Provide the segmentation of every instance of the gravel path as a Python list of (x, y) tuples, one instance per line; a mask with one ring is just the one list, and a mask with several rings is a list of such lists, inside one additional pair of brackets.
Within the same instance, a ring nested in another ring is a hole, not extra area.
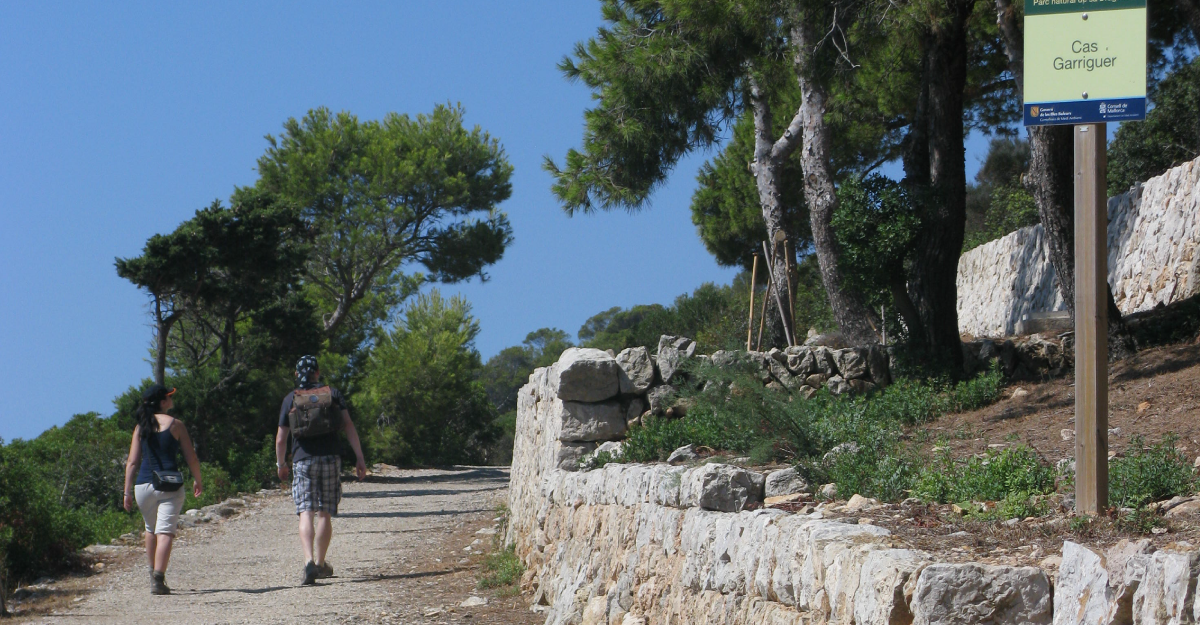
[[(144, 555), (123, 558), (124, 563), (88, 579), (88, 588), (68, 609), (34, 621), (41, 623), (153, 624), (176, 623), (536, 623), (542, 621), (517, 598), (497, 598), (474, 588), (482, 552), (491, 549), (492, 537), (474, 532), (494, 525), (495, 510), (507, 492), (507, 468), (482, 467), (451, 470), (392, 470), (368, 477), (363, 483), (347, 481), (328, 558), (336, 576), (309, 587), (299, 587), (302, 563), (295, 512), (289, 496), (283, 493), (252, 498), (243, 513), (216, 525), (185, 531), (176, 544), (166, 578), (174, 595), (163, 597), (149, 595), (149, 577)], [(458, 607), (470, 594), (486, 597), (490, 605), (472, 608)], [(483, 539), (468, 552), (463, 549), (477, 539)]]

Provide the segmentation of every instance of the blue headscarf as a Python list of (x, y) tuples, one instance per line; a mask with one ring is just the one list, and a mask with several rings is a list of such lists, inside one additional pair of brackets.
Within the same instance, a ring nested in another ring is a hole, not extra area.
[(305, 355), (300, 358), (295, 367), (297, 388), (304, 389), (311, 389), (318, 386), (318, 373), (319, 369), (318, 362), (315, 356)]

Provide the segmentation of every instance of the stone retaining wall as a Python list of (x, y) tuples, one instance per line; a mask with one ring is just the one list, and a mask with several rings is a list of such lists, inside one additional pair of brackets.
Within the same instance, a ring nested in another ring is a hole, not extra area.
[(755, 470), (722, 464), (681, 466), (610, 463), (586, 472), (570, 461), (572, 446), (620, 437), (605, 402), (624, 405), (632, 398), (620, 392), (646, 386), (646, 381), (624, 386), (639, 372), (624, 360), (596, 350), (574, 350), (551, 367), (536, 370), (520, 393), (506, 538), (527, 568), (521, 587), (533, 593), (535, 608), (546, 611), (548, 624), (623, 625), (715, 623), (959, 624), (1193, 623), (1200, 618), (1200, 600), (1196, 592), (1200, 554), (1186, 545), (1154, 554), (1148, 542), (1123, 542), (1103, 552), (1067, 542), (1055, 584), (1041, 567), (938, 562), (937, 554), (902, 548), (889, 530), (866, 523), (823, 518), (820, 509), (807, 515), (759, 507), (774, 480)]
[[(1186, 299), (1200, 291), (1200, 166), (1199, 157), (1108, 200), (1108, 256), (1109, 280), (1118, 308), (1126, 315)], [(1041, 224), (1027, 227), (965, 253), (958, 264), (958, 319), (961, 333), (995, 337), (1013, 335), (1023, 314), (1065, 309), (1049, 257), (1044, 233)]]

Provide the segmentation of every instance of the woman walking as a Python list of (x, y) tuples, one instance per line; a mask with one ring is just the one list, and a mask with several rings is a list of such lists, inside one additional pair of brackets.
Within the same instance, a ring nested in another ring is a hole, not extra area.
[(155, 383), (144, 392), (136, 412), (137, 424), (134, 430), (125, 473), (124, 508), (130, 512), (135, 499), (145, 524), (145, 547), (151, 569), (151, 594), (166, 595), (171, 593), (165, 582), (165, 572), (169, 561), (174, 536), (185, 497), (179, 470), (178, 455), (181, 450), (194, 479), (193, 493), (198, 499), (203, 491), (200, 465), (184, 424), (166, 413), (173, 407), (172, 395), (176, 391)]

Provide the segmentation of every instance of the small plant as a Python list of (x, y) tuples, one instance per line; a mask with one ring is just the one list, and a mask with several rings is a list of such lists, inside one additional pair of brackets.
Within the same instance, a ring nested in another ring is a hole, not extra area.
[(483, 569), (484, 573), (478, 583), (478, 588), (485, 589), (500, 588), (500, 595), (511, 595), (519, 592), (518, 584), (525, 568), (515, 553), (515, 545), (510, 545), (503, 549), (489, 554), (484, 558)]
[(618, 458), (614, 457), (613, 454), (607, 451), (599, 451), (583, 456), (579, 461), (579, 468), (584, 471), (602, 468), (608, 463), (618, 461)]
[(1121, 530), (1141, 534), (1150, 534), (1154, 528), (1164, 526), (1164, 521), (1162, 513), (1149, 507), (1139, 507), (1128, 511), (1118, 513), (1115, 522), (1116, 527)]
[(1078, 515), (1072, 517), (1068, 523), (1068, 528), (1074, 533), (1084, 535), (1089, 535), (1093, 532), (1095, 521), (1094, 517), (1087, 515)]
[(1147, 447), (1142, 437), (1135, 435), (1130, 438), (1129, 451), (1125, 457), (1112, 459), (1109, 464), (1109, 504), (1118, 507), (1138, 508), (1146, 504), (1175, 496), (1194, 492), (1197, 486), (1197, 476), (1191, 463), (1175, 447), (1176, 435), (1168, 435), (1159, 443)]
[[(914, 495), (924, 500), (942, 503), (980, 501), (1008, 502), (1012, 512), (1011, 518), (1019, 513), (1020, 503), (1034, 496), (1052, 493), (1055, 485), (1053, 469), (1042, 462), (1040, 457), (1029, 447), (1019, 445), (998, 451), (991, 450), (981, 458), (976, 456), (965, 460), (953, 460), (946, 451), (923, 470), (914, 487)], [(1022, 516), (1039, 516), (1033, 513)]]

